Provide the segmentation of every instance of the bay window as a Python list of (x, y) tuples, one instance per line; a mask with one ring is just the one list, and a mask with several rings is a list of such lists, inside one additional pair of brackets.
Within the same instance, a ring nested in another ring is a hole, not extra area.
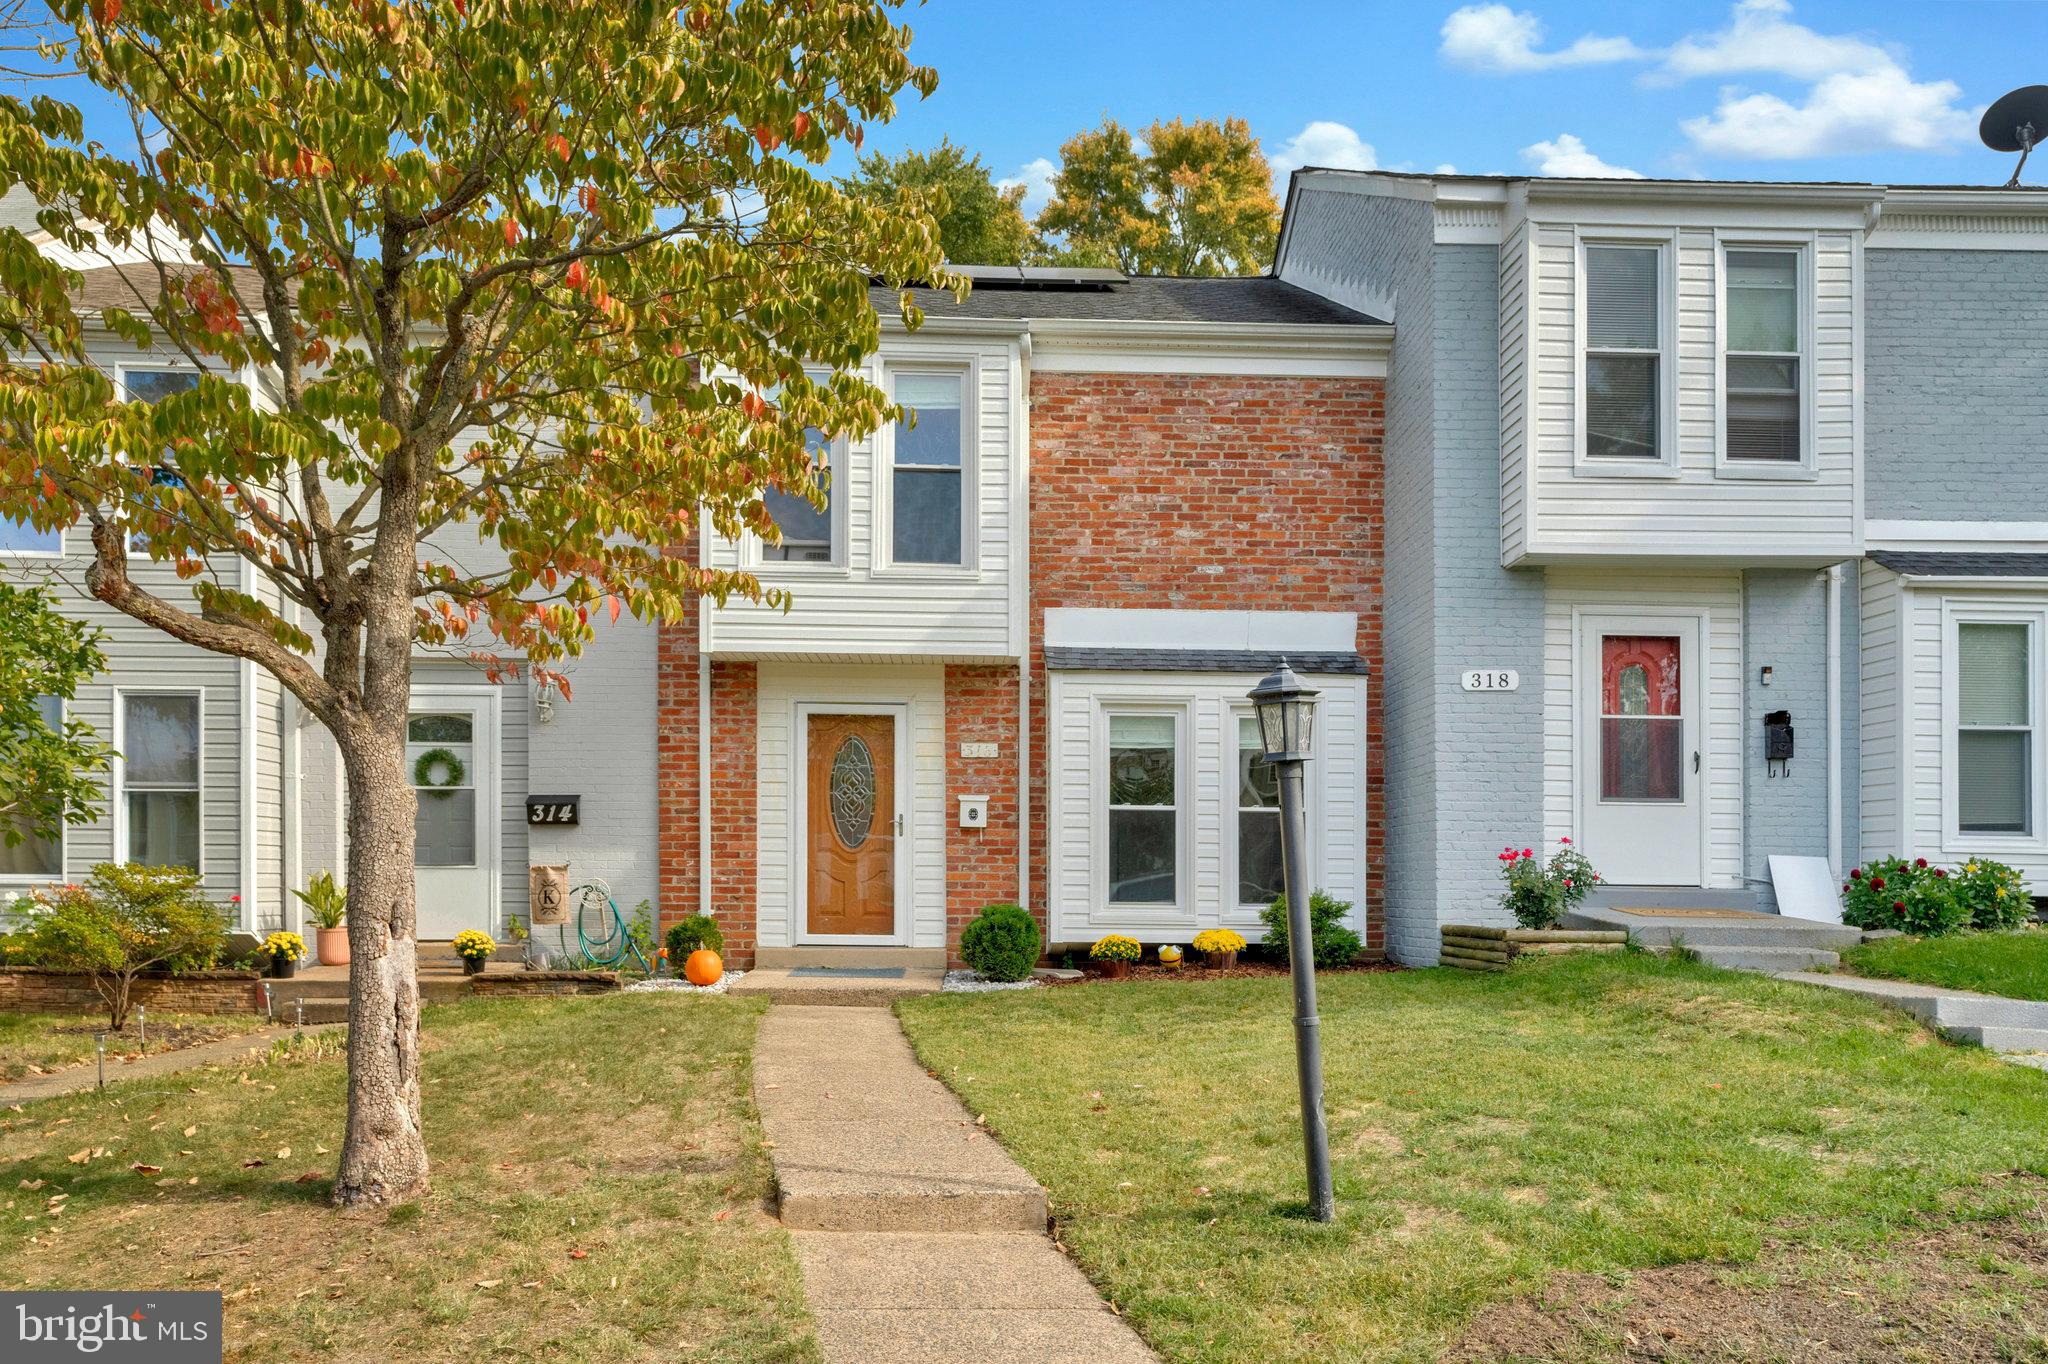
[(1107, 805), (1108, 902), (1113, 905), (1171, 905), (1178, 902), (1179, 768), (1178, 717), (1171, 713), (1112, 713), (1108, 715)]
[(1237, 792), (1236, 832), (1237, 842), (1237, 903), (1242, 907), (1263, 909), (1284, 891), (1284, 883), (1280, 836), (1278, 768), (1263, 761), (1263, 749), (1256, 717), (1241, 713), (1237, 720), (1236, 752)]
[(1791, 249), (1729, 249), (1725, 255), (1726, 292), (1724, 453), (1728, 462), (1799, 463), (1802, 459), (1802, 365), (1799, 252)]
[(201, 697), (195, 693), (122, 694), (119, 733), (121, 798), (124, 821), (122, 860), (147, 865), (199, 868), (201, 845)]
[(2033, 626), (2026, 622), (1964, 621), (1957, 624), (1955, 679), (1956, 711), (1956, 823), (1959, 834), (2033, 834), (2036, 708)]
[(967, 563), (963, 530), (966, 493), (966, 372), (897, 372), (893, 378), (893, 400), (912, 411), (893, 428), (889, 495), (892, 521), (891, 560), (898, 565), (961, 566)]
[(1662, 246), (1651, 244), (1588, 244), (1584, 249), (1584, 456), (1590, 460), (1659, 461), (1665, 456), (1662, 417), (1665, 368), (1662, 307)]

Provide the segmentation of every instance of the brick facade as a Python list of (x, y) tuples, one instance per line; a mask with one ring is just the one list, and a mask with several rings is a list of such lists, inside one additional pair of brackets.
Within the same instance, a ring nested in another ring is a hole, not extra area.
[(1380, 624), (1381, 619), (1383, 382), (1378, 379), (1040, 373), (1032, 376), (1031, 581), (1032, 751), (1031, 831), (1033, 911), (1046, 916), (1046, 735), (1043, 612), (1053, 608), (1348, 611), (1358, 616), (1357, 649), (1369, 664), (1366, 945), (1374, 953), (1385, 948), (1380, 901), (1385, 849)]
[[(1017, 785), (1018, 673), (1011, 667), (948, 666), (945, 675), (946, 758), (947, 823), (947, 935), (950, 964), (959, 965), (958, 946), (962, 930), (986, 904), (1018, 900), (1018, 862), (1019, 803)], [(982, 794), (988, 801), (988, 825), (983, 829), (959, 828), (957, 797)], [(962, 743), (993, 743), (995, 758), (966, 758), (961, 755)]]

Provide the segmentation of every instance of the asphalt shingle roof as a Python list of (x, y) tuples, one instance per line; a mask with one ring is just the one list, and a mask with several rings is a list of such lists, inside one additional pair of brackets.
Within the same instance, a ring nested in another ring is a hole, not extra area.
[[(73, 306), (83, 312), (95, 312), (111, 306), (138, 312), (153, 303), (162, 291), (162, 281), (154, 265), (146, 263), (94, 267), (81, 271), (82, 283), (73, 296)], [(242, 304), (251, 309), (262, 308), (262, 286), (257, 272), (249, 267), (230, 265), (226, 269)], [(186, 264), (167, 263), (165, 269), (175, 283), (190, 274), (198, 273), (203, 267)]]
[(2048, 578), (2048, 554), (2034, 553), (1964, 551), (1886, 551), (1874, 551), (1869, 557), (1879, 564), (1898, 573), (1917, 576), (1980, 577), (1993, 578)]
[[(911, 289), (915, 302), (928, 316), (1028, 320), (1082, 320), (1302, 324), (1383, 325), (1379, 320), (1272, 277), (1187, 278), (1138, 276), (1110, 282), (1064, 286), (1033, 283), (1022, 287), (979, 281), (963, 304), (948, 292), (921, 287)], [(870, 292), (877, 310), (887, 317), (898, 311), (896, 290), (875, 286)]]
[(1127, 648), (1065, 646), (1049, 646), (1044, 649), (1046, 667), (1052, 670), (1264, 673), (1276, 669), (1284, 659), (1298, 674), (1365, 675), (1368, 670), (1364, 659), (1357, 653), (1242, 650)]

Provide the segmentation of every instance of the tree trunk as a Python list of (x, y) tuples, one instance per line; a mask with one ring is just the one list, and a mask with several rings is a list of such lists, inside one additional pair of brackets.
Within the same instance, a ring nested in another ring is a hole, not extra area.
[(359, 724), (338, 739), (350, 798), (347, 900), (350, 950), (349, 1073), (347, 1128), (332, 1200), (342, 1206), (381, 1206), (406, 1201), (426, 1192), (428, 1167), (421, 1117), (420, 1049), (413, 852), (416, 797), (404, 768), (404, 729), (400, 724)]

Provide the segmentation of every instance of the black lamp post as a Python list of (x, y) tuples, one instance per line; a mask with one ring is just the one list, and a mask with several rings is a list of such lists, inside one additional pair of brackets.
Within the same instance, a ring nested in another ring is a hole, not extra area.
[(1306, 686), (1283, 659), (1278, 669), (1262, 680), (1248, 695), (1255, 705), (1264, 762), (1277, 768), (1283, 874), (1288, 916), (1298, 1069), (1311, 1214), (1315, 1221), (1328, 1222), (1334, 1219), (1334, 1199), (1324, 1106), (1312, 935), (1309, 915), (1310, 873), (1305, 860), (1304, 766), (1312, 751), (1315, 689)]

